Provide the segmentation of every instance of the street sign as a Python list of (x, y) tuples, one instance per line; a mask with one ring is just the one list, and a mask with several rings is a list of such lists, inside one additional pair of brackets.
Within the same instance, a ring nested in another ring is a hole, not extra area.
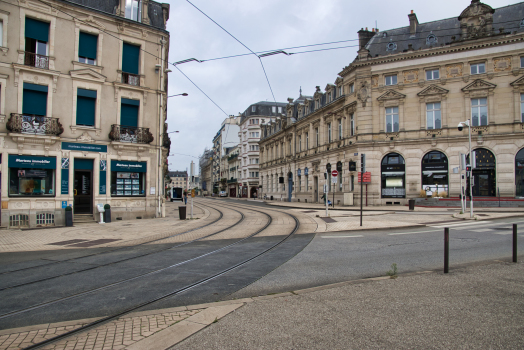
[(338, 171), (337, 170), (333, 170), (331, 173), (332, 177), (337, 177), (338, 175)]
[(195, 189), (192, 189), (191, 192), (191, 197), (194, 198), (195, 196)]
[[(363, 183), (371, 183), (371, 173), (369, 172), (365, 172), (364, 175), (364, 179)], [(358, 181), (360, 184), (361, 180), (361, 172), (359, 172), (358, 175)]]
[(327, 193), (327, 187), (328, 189), (327, 185), (323, 185), (323, 193)]
[(339, 179), (335, 176), (334, 175), (331, 179), (333, 184), (336, 184), (337, 183), (337, 179)]

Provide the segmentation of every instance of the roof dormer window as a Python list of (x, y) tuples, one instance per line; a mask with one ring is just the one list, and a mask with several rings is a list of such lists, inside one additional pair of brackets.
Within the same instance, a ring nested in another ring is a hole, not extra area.
[(142, 5), (140, 0), (126, 0), (125, 11), (125, 18), (126, 18), (139, 22), (141, 22), (141, 5)]

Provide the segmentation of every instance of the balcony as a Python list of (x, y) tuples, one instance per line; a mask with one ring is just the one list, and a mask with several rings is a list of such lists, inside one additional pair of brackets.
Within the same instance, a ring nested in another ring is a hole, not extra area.
[(153, 135), (149, 130), (149, 128), (133, 127), (114, 124), (111, 127), (111, 131), (109, 134), (109, 138), (113, 141), (134, 143), (147, 144), (151, 143), (154, 139)]
[(233, 183), (237, 183), (239, 181), (235, 178), (230, 178), (232, 179), (227, 180), (228, 185), (229, 184)]
[(60, 123), (58, 118), (54, 118), (34, 115), (27, 115), (12, 113), (5, 127), (11, 132), (15, 133), (58, 136), (63, 133), (64, 129)]
[(25, 65), (43, 69), (49, 69), (49, 58), (48, 56), (40, 55), (35, 53), (29, 52), (25, 51), (27, 52), (24, 52), (24, 63)]
[(227, 158), (228, 160), (228, 162), (235, 160), (238, 158), (238, 154), (234, 154), (232, 155)]
[(140, 75), (122, 72), (122, 83), (136, 86), (140, 86)]

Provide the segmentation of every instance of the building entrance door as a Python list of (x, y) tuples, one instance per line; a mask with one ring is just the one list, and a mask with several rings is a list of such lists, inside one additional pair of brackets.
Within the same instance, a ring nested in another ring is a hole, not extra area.
[(293, 175), (290, 171), (290, 173), (288, 173), (288, 202), (290, 202), (292, 201), (293, 183)]
[(496, 196), (495, 179), (495, 170), (474, 170), (473, 173), (474, 180), (473, 189), (473, 196), (482, 196), (487, 197), (492, 196)]
[(318, 203), (318, 178), (316, 175), (314, 178), (314, 191), (313, 202)]
[(88, 170), (75, 170), (74, 175), (74, 214), (92, 214), (93, 210), (92, 171)]

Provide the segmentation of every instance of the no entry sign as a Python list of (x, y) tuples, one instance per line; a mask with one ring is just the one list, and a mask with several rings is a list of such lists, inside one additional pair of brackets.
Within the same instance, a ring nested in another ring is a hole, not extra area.
[(333, 177), (337, 177), (338, 175), (338, 171), (337, 170), (333, 170), (331, 174)]

